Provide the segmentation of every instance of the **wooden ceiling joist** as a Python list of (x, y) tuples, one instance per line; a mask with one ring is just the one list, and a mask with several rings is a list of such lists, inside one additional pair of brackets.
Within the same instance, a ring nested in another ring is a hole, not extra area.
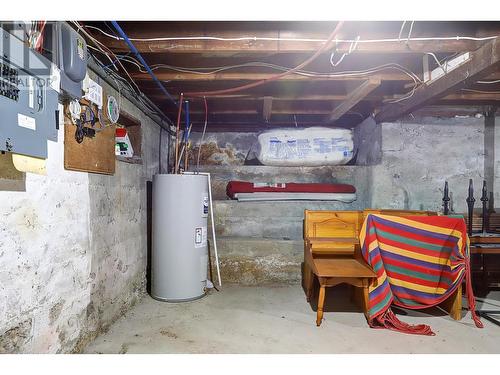
[(337, 106), (336, 106), (328, 117), (327, 122), (332, 123), (340, 118), (356, 105), (381, 84), (380, 79), (374, 78), (370, 78), (355, 88), (350, 92), (345, 100)]
[[(272, 115), (294, 115), (292, 114), (301, 115), (326, 115), (331, 113), (331, 110), (321, 109), (310, 109), (300, 108), (291, 110), (289, 109), (277, 109), (272, 111)], [(214, 110), (210, 110), (210, 113), (216, 115), (229, 115), (227, 116), (236, 115), (258, 115), (262, 113), (257, 109), (229, 109), (225, 110), (221, 109), (216, 109)], [(204, 111), (198, 110), (190, 110), (190, 115), (204, 115)], [(171, 113), (174, 114), (174, 112)]]
[(500, 93), (491, 92), (491, 93), (484, 92), (478, 93), (471, 93), (463, 91), (462, 92), (451, 94), (444, 97), (439, 100), (444, 102), (448, 101), (500, 101)]
[[(276, 75), (276, 73), (222, 73), (206, 74), (186, 73), (166, 72), (159, 69), (154, 72), (159, 80), (166, 81), (251, 81), (255, 81), (268, 79)], [(307, 76), (299, 74), (291, 74), (280, 79), (280, 81), (328, 81), (332, 80), (341, 81), (361, 81), (366, 79), (366, 75), (325, 75), (320, 77), (316, 76)], [(413, 81), (407, 74), (400, 72), (393, 72), (389, 71), (373, 74), (377, 78), (386, 81)], [(146, 73), (132, 73), (131, 75), (135, 80), (142, 81), (150, 81), (150, 76)]]
[[(134, 44), (140, 53), (166, 53), (173, 54), (190, 53), (216, 55), (241, 54), (307, 53), (315, 52), (322, 46), (323, 42), (300, 41), (305, 39), (326, 40), (328, 34), (293, 33), (288, 36), (277, 31), (272, 33), (268, 32), (252, 33), (257, 39), (245, 40), (187, 40), (145, 41), (135, 40)], [(355, 53), (375, 53), (402, 54), (419, 52), (423, 53), (427, 52), (444, 53), (467, 52), (478, 48), (485, 42), (469, 40), (417, 40), (408, 42), (404, 39), (394, 40), (397, 35), (384, 35), (382, 36), (372, 36), (363, 39), (393, 39), (392, 41), (382, 42), (358, 43)], [(128, 46), (122, 41), (113, 39), (94, 33), (95, 37), (115, 52), (128, 53)], [(235, 39), (249, 37), (248, 33), (243, 34), (236, 30), (226, 35), (218, 33), (219, 36)], [(178, 33), (158, 31), (157, 36), (164, 38), (191, 36)], [(349, 51), (351, 42), (340, 42), (336, 47), (337, 53), (343, 53)], [(287, 38), (300, 39), (296, 41), (276, 40), (261, 40), (257, 38)], [(135, 36), (141, 38), (140, 33)]]
[(265, 122), (269, 122), (271, 117), (272, 111), (272, 104), (273, 98), (269, 96), (265, 96), (263, 100), (263, 118)]
[[(439, 99), (440, 102), (453, 101), (469, 101), (473, 102), (484, 101), (500, 101), (500, 93), (494, 92), (489, 93), (485, 92), (479, 93), (469, 93), (461, 92), (459, 93), (453, 93)], [(331, 102), (344, 101), (348, 99), (348, 95), (326, 95), (306, 95), (284, 96), (277, 96), (273, 97), (273, 102), (287, 102), (302, 101), (323, 102), (321, 101)], [(229, 103), (244, 101), (250, 102), (255, 101), (263, 101), (267, 96), (235, 95), (216, 95), (211, 97), (211, 99), (215, 99), (222, 102), (226, 100), (231, 102)], [(361, 100), (364, 102), (382, 101), (388, 99), (392, 99), (392, 97), (386, 95), (382, 96), (368, 95)], [(165, 95), (155, 94), (149, 97), (159, 99), (165, 98)]]
[(376, 116), (376, 122), (393, 121), (409, 113), (425, 106), (445, 96), (462, 88), (466, 88), (495, 70), (500, 66), (500, 41), (496, 39), (484, 45), (472, 53), (469, 60), (451, 71), (432, 82), (420, 86), (411, 97), (401, 102), (388, 104), (384, 106)]
[[(500, 104), (500, 71), (498, 42), (487, 40), (459, 39), (454, 36), (482, 38), (500, 35), (500, 22), (452, 21), (417, 21), (412, 29), (411, 38), (434, 38), (426, 40), (407, 40), (407, 30), (398, 39), (403, 21), (350, 21), (345, 23), (338, 38), (349, 42), (339, 42), (303, 69), (331, 74), (319, 76), (292, 74), (261, 86), (237, 92), (207, 97), (211, 131), (239, 131), (295, 125), (295, 116), (299, 126), (323, 125), (328, 126), (354, 127), (370, 114), (375, 114), (378, 121), (392, 121), (409, 113), (417, 115), (433, 106), (436, 113), (454, 113), (456, 108), (469, 108)], [(282, 72), (271, 68), (267, 63), (291, 68), (298, 65), (318, 50), (330, 33), (336, 22), (151, 22), (132, 21), (120, 23), (171, 95), (178, 97), (181, 93), (224, 90), (260, 80), (266, 80)], [(463, 52), (470, 52), (471, 59), (430, 84), (422, 84), (412, 96), (397, 103), (387, 103), (393, 99), (403, 97), (414, 86), (414, 80), (408, 75), (396, 69), (396, 63), (422, 78), (422, 56), (432, 51), (440, 62), (448, 60)], [(142, 91), (170, 116), (175, 119), (178, 111), (153, 82), (151, 77), (124, 59), (125, 66)], [(102, 34), (108, 31), (105, 22), (88, 22), (88, 30), (116, 54), (129, 54), (128, 46), (122, 41)], [(205, 112), (203, 100), (192, 100), (191, 113), (196, 129), (204, 124)], [(377, 71), (370, 74), (342, 76), (330, 73), (345, 71), (360, 71), (389, 64), (391, 68)], [(334, 51), (333, 61), (337, 61), (355, 45), (350, 42), (359, 36), (361, 40), (337, 67), (332, 67), (330, 53)], [(151, 40), (157, 38), (178, 38), (174, 40)], [(475, 84), (479, 79), (491, 84)], [(190, 72), (188, 67), (197, 68), (198, 72)], [(206, 37), (221, 37), (217, 41)], [(232, 67), (224, 70), (216, 70), (220, 67)], [(248, 64), (257, 61), (262, 64)]]

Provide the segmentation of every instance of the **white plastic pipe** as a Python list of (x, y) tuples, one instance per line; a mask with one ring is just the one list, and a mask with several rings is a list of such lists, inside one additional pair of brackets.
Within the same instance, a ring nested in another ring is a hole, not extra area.
[(213, 212), (212, 193), (211, 186), (211, 178), (210, 173), (202, 172), (183, 172), (183, 174), (188, 174), (193, 175), (197, 174), (202, 175), (206, 175), (208, 178), (208, 187), (210, 207), (211, 222), (213, 242), (214, 242), (214, 251), (216, 263), (218, 282), (219, 282), (219, 286), (222, 287), (220, 272), (219, 262), (217, 248), (215, 229), (214, 217)]

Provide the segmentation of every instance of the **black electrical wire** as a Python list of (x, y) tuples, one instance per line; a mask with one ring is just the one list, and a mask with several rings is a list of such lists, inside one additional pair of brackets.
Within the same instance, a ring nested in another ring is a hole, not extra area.
[(77, 142), (78, 143), (82, 143), (83, 141), (84, 135), (83, 124), (81, 120), (80, 119), (76, 119), (76, 124), (75, 139)]
[[(132, 96), (132, 98), (141, 104), (143, 108), (140, 108), (143, 112), (157, 123), (160, 122), (162, 125), (158, 124), (161, 128), (163, 125), (163, 120), (161, 119), (165, 119), (168, 125), (173, 125), (172, 121), (162, 113), (154, 108), (151, 107), (145, 103), (145, 100), (149, 100), (148, 98), (144, 99), (139, 96), (131, 87), (128, 87), (129, 83), (122, 77), (109, 69), (104, 67), (106, 66), (93, 54), (89, 51), (88, 53), (91, 58), (90, 63), (95, 65), (94, 69), (98, 69), (101, 73), (105, 75), (104, 80), (113, 87), (118, 90), (120, 90), (117, 80), (123, 85), (122, 87), (125, 92), (125, 97), (130, 100), (127, 96), (128, 95)], [(172, 133), (168, 127), (164, 128), (171, 136)], [(114, 80), (114, 84), (108, 79)], [(154, 118), (153, 116), (157, 116), (159, 118)], [(124, 81), (126, 84), (125, 86)]]
[(87, 119), (87, 110), (85, 110), (82, 114), (82, 122), (85, 123), (90, 123), (92, 127), (94, 127), (96, 122), (97, 122), (97, 117), (91, 106), (86, 105), (82, 105), (82, 107), (84, 107), (88, 109), (88, 110), (91, 114), (90, 119)]

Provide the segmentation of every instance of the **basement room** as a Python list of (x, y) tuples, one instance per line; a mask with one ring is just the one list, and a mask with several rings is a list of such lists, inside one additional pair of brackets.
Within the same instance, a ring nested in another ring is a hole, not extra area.
[[(58, 17), (46, 9), (32, 16), (15, 7), (13, 14), (0, 17), (0, 354), (86, 354), (69, 358), (117, 358), (109, 354), (500, 354), (500, 20), (498, 9), (470, 14), (468, 8), (449, 19), (424, 10), (385, 14), (383, 3), (372, 14), (373, 4), (359, 14), (347, 4), (338, 13), (293, 9), (290, 15), (276, 4), (267, 15), (264, 1), (247, 15), (242, 9), (220, 14), (205, 3), (171, 13), (163, 6), (136, 15), (138, 4), (92, 12), (103, 5), (97, 2), (89, 9), (67, 9)], [(159, 366), (173, 357), (153, 357)]]

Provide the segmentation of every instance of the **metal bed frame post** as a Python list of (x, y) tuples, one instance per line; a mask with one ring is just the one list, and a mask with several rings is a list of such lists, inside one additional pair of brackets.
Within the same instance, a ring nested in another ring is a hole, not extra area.
[[(482, 206), (482, 235), (486, 234), (489, 229), (489, 220), (487, 219), (488, 213), (487, 204), (488, 206), (488, 195), (486, 181), (483, 181), (482, 194), (481, 198)], [(473, 196), (473, 191), (472, 178), (469, 181), (469, 194), (466, 200), (468, 207), (468, 213), (469, 235), (470, 237), (472, 234), (473, 207), (475, 200)], [(500, 326), (500, 320), (490, 315), (500, 315), (500, 310), (476, 310), (477, 315), (485, 319), (498, 326)], [(484, 254), (481, 254), (481, 259), (483, 271), (484, 273)]]

